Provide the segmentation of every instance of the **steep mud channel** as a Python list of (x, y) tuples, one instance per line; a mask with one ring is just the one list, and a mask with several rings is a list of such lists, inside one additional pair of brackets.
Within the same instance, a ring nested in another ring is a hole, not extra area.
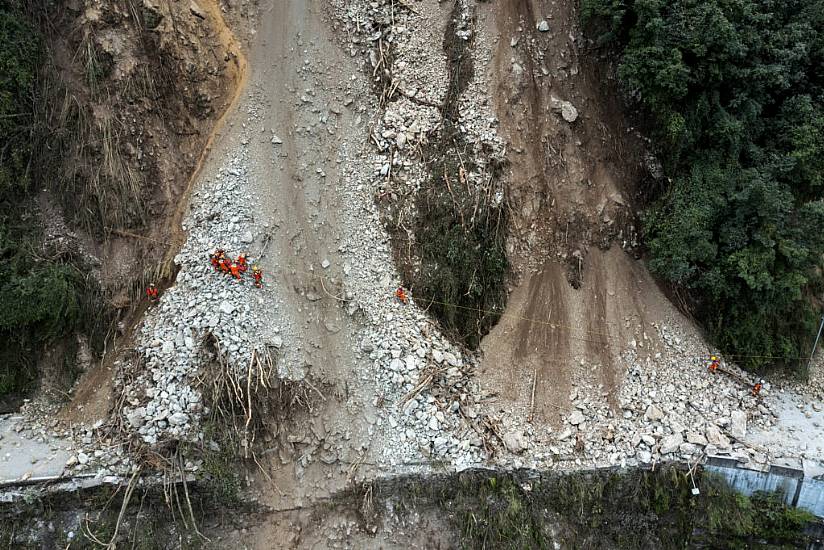
[[(560, 426), (576, 393), (617, 406), (617, 390), (623, 375), (620, 354), (627, 342), (654, 333), (645, 321), (667, 314), (671, 308), (643, 267), (628, 254), (636, 244), (632, 201), (635, 185), (643, 170), (640, 157), (644, 145), (623, 117), (620, 95), (607, 69), (592, 59), (578, 26), (578, 13), (572, 5), (558, 5), (538, 0), (514, 0), (496, 4), (493, 30), (500, 35), (493, 65), (496, 109), (510, 143), (513, 262), (522, 282), (513, 290), (504, 325), (496, 328), (484, 344), (487, 374), (493, 387), (503, 383), (506, 395), (525, 416)], [(514, 375), (507, 384), (493, 365), (513, 365)], [(549, 31), (537, 30), (542, 23)]]
[(222, 113), (213, 126), (206, 139), (201, 153), (187, 183), (178, 205), (169, 219), (169, 245), (160, 274), (162, 278), (171, 277), (175, 274), (173, 261), (186, 239), (186, 233), (182, 226), (182, 221), (188, 209), (192, 191), (198, 181), (206, 161), (211, 153), (215, 140), (222, 132), (228, 118), (234, 113), (247, 83), (248, 75), (248, 63), (241, 45), (224, 20), (218, 0), (201, 0), (203, 6), (217, 32), (219, 40), (232, 62), (227, 64), (227, 73), (224, 77), (229, 84), (230, 90), (228, 95), (229, 99)]

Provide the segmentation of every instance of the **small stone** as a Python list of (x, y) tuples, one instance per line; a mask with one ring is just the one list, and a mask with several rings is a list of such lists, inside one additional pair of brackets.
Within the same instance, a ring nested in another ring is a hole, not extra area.
[(571, 425), (576, 426), (580, 425), (586, 420), (584, 414), (579, 410), (574, 410), (570, 415), (567, 420)]
[(235, 310), (235, 309), (234, 305), (227, 301), (222, 301), (219, 307), (220, 311), (227, 315), (232, 314)]
[(254, 241), (254, 237), (251, 231), (247, 230), (241, 237), (241, 241), (245, 244), (250, 244)]
[(691, 443), (687, 442), (688, 443), (683, 443), (679, 446), (679, 450), (682, 455), (691, 455), (697, 452), (698, 448), (697, 446)]
[(328, 269), (331, 265), (330, 261), (328, 259), (324, 259), (321, 263), (321, 267), (324, 269)]
[(518, 454), (527, 449), (527, 443), (521, 431), (512, 431), (504, 434), (503, 441), (505, 446), (511, 453)]
[(654, 421), (658, 421), (663, 419), (664, 415), (662, 411), (658, 407), (654, 405), (650, 405), (647, 409), (644, 416), (647, 420)]
[(88, 463), (89, 461), (89, 456), (83, 452), (79, 452), (77, 456), (77, 460), (79, 464), (84, 465)]
[(72, 467), (78, 463), (78, 457), (73, 455), (66, 462), (65, 467), (68, 468)]
[(139, 428), (145, 424), (145, 418), (146, 414), (144, 408), (141, 407), (134, 410), (127, 414), (127, 419), (130, 424), (133, 428)]
[(456, 367), (460, 367), (462, 364), (462, 360), (454, 354), (450, 352), (443, 353), (443, 356), (445, 361), (451, 366)]
[(541, 32), (548, 32), (550, 29), (548, 21), (544, 19), (540, 20), (537, 25), (537, 30)]
[(271, 139), (271, 143), (277, 145), (282, 144), (283, 142), (277, 135), (273, 135)]
[(687, 441), (692, 444), (704, 446), (707, 445), (707, 438), (703, 435), (697, 432), (687, 432), (686, 437)]
[(652, 455), (650, 451), (643, 450), (639, 450), (637, 454), (637, 457), (640, 462), (646, 464), (650, 463), (652, 459)]
[(555, 110), (560, 112), (562, 117), (566, 122), (571, 123), (576, 121), (579, 115), (577, 109), (569, 101), (561, 100), (551, 96), (550, 101), (551, 107)]

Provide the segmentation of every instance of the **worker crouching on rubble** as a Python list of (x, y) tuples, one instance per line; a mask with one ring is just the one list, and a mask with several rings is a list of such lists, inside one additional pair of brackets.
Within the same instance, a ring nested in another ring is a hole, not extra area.
[(225, 254), (223, 249), (216, 249), (214, 253), (210, 255), (210, 262), (213, 267), (216, 271), (220, 271), (221, 267), (221, 262), (224, 258)]

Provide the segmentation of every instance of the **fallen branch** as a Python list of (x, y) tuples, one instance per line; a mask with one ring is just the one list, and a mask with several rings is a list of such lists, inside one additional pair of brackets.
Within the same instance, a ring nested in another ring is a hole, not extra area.
[(408, 402), (419, 394), (433, 382), (434, 376), (438, 373), (438, 369), (430, 369), (424, 372), (417, 385), (404, 396), (399, 402), (399, 407), (402, 409)]

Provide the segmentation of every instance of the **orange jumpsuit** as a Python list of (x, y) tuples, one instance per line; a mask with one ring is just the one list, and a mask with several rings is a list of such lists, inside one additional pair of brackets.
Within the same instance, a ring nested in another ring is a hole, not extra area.
[(237, 261), (238, 266), (240, 273), (244, 273), (248, 270), (246, 255), (242, 254), (238, 256)]
[(254, 279), (254, 283), (256, 287), (261, 288), (262, 286), (262, 271), (259, 269), (255, 269), (252, 274)]
[(236, 262), (232, 262), (230, 266), (230, 271), (232, 276), (237, 279), (240, 279), (240, 272), (238, 264)]
[(400, 287), (395, 291), (395, 295), (403, 304), (407, 304), (408, 300), (405, 290), (401, 287)]

